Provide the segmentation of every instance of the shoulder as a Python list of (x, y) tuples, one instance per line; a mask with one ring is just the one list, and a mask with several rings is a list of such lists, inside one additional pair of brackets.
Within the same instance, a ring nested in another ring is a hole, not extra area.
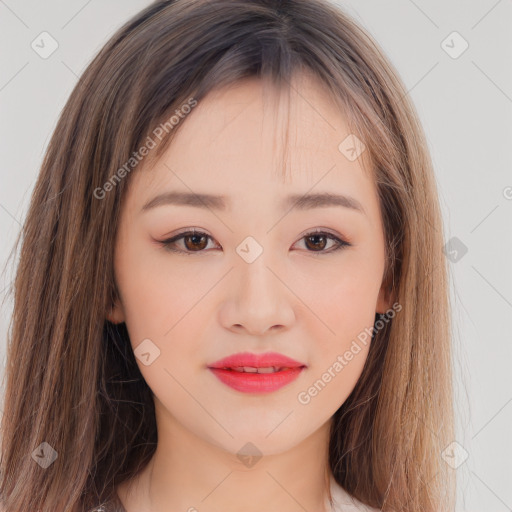
[(349, 494), (331, 477), (331, 493), (333, 501), (333, 512), (380, 512), (380, 510), (364, 504)]

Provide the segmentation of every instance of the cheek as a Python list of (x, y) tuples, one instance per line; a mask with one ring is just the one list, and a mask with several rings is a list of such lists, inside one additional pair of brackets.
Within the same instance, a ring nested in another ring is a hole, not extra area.
[[(182, 361), (197, 362), (198, 369), (200, 362), (194, 342), (200, 338), (199, 333), (202, 324), (197, 321), (198, 317), (209, 317), (203, 307), (208, 303), (201, 299), (213, 285), (213, 275), (185, 273), (178, 265), (162, 265), (162, 257), (156, 262), (153, 251), (134, 243), (130, 248), (120, 253), (117, 262), (117, 275), (123, 306), (126, 325), (137, 364), (146, 382), (156, 395), (170, 407), (176, 400), (186, 402), (186, 397), (179, 383), (187, 381), (190, 377), (191, 367)], [(149, 364), (145, 364), (144, 359), (141, 355), (149, 352)]]
[[(310, 340), (314, 340), (315, 347), (311, 354), (312, 367), (311, 383), (317, 381), (322, 397), (315, 401), (326, 407), (339, 406), (352, 390), (362, 372), (369, 350), (375, 317), (375, 309), (381, 282), (381, 274), (383, 262), (356, 253), (346, 257), (341, 264), (324, 269), (323, 273), (314, 280), (310, 280), (308, 287), (304, 289), (307, 304), (316, 315), (305, 310), (302, 316), (307, 320)], [(317, 392), (315, 387), (311, 394)]]
[(351, 393), (360, 376), (367, 358), (370, 346), (375, 315), (375, 305), (378, 289), (370, 276), (353, 272), (333, 280), (330, 288), (321, 287), (311, 289), (315, 300), (315, 309), (318, 313), (318, 318), (310, 314), (305, 314), (304, 318), (310, 318), (308, 324), (309, 338), (314, 341), (314, 347), (311, 351), (311, 361), (310, 370), (306, 385), (302, 388), (297, 400), (301, 407), (306, 407), (305, 412), (309, 414), (326, 415), (330, 416), (339, 408)]
[(332, 340), (345, 339), (347, 335), (357, 335), (357, 331), (373, 324), (376, 304), (381, 283), (381, 277), (382, 270), (380, 261), (365, 260), (358, 254), (354, 253), (336, 265), (332, 265), (314, 273), (314, 278), (310, 278), (303, 283), (304, 289), (302, 296), (307, 297), (305, 301), (317, 315), (318, 319), (323, 323), (326, 336)]
[(346, 350), (335, 350), (323, 361), (318, 361), (313, 370), (310, 374), (306, 384), (298, 392), (296, 398), (300, 412), (310, 418), (323, 418), (328, 420), (345, 401), (353, 390), (361, 374), (367, 357), (369, 345), (359, 344), (359, 347), (349, 345)]
[[(165, 264), (166, 254), (149, 246), (144, 246), (142, 242), (138, 242), (122, 253), (117, 260), (118, 280), (127, 326), (134, 347), (144, 338), (153, 338), (164, 344), (188, 317), (195, 314), (195, 309), (208, 290), (214, 283), (213, 277), (199, 265), (194, 267), (196, 272), (185, 272), (180, 264)], [(168, 256), (170, 262), (172, 256)]]

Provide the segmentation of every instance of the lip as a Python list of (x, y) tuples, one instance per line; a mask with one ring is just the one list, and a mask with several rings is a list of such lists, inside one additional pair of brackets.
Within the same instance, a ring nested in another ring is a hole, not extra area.
[[(238, 391), (248, 393), (266, 393), (275, 391), (290, 383), (298, 377), (306, 365), (282, 354), (270, 352), (259, 354), (244, 352), (234, 354), (208, 365), (208, 369), (222, 382), (228, 386)], [(259, 368), (274, 367), (283, 369), (272, 373), (249, 373), (237, 371), (233, 369), (239, 367), (250, 367)]]
[(273, 352), (268, 352), (259, 354), (247, 352), (239, 352), (241, 353), (236, 353), (208, 365), (209, 368), (232, 368), (244, 366), (249, 366), (259, 368), (272, 366), (294, 368), (305, 366), (305, 364), (279, 353)]

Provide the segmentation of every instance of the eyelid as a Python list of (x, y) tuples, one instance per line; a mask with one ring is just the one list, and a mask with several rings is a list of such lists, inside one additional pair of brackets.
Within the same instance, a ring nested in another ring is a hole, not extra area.
[(333, 238), (337, 238), (348, 243), (349, 241), (342, 235), (335, 232), (329, 228), (321, 227), (314, 227), (316, 228), (311, 228), (306, 230), (300, 235), (298, 239), (301, 239), (309, 235), (318, 234), (324, 234), (332, 236)]
[(205, 253), (210, 251), (205, 250), (197, 251), (188, 251), (180, 249), (175, 249), (171, 247), (171, 244), (176, 242), (182, 239), (186, 236), (192, 236), (194, 235), (205, 236), (214, 241), (219, 245), (211, 235), (201, 229), (197, 228), (189, 227), (191, 228), (184, 228), (171, 236), (163, 240), (154, 240), (159, 244), (166, 250), (177, 253), (182, 254), (189, 255)]
[(318, 235), (324, 235), (334, 240), (336, 245), (328, 250), (318, 251), (305, 251), (310, 254), (315, 255), (326, 255), (335, 252), (340, 249), (347, 247), (351, 247), (353, 245), (348, 238), (340, 234), (335, 233), (328, 228), (318, 227), (320, 228), (312, 228), (307, 230), (301, 235), (297, 241), (300, 241), (309, 236)]

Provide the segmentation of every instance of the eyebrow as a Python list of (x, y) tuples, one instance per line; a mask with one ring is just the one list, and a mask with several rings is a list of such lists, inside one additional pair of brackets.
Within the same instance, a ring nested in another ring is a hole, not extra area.
[[(178, 192), (174, 191), (160, 194), (145, 203), (141, 210), (143, 212), (162, 205), (170, 205), (185, 206), (215, 210), (225, 211), (229, 206), (229, 200), (224, 196), (199, 193)], [(324, 193), (302, 194), (290, 194), (281, 202), (281, 208), (293, 208), (299, 210), (307, 210), (316, 208), (337, 207), (341, 207), (354, 210), (366, 215), (366, 213), (361, 203), (351, 196), (322, 192)]]

